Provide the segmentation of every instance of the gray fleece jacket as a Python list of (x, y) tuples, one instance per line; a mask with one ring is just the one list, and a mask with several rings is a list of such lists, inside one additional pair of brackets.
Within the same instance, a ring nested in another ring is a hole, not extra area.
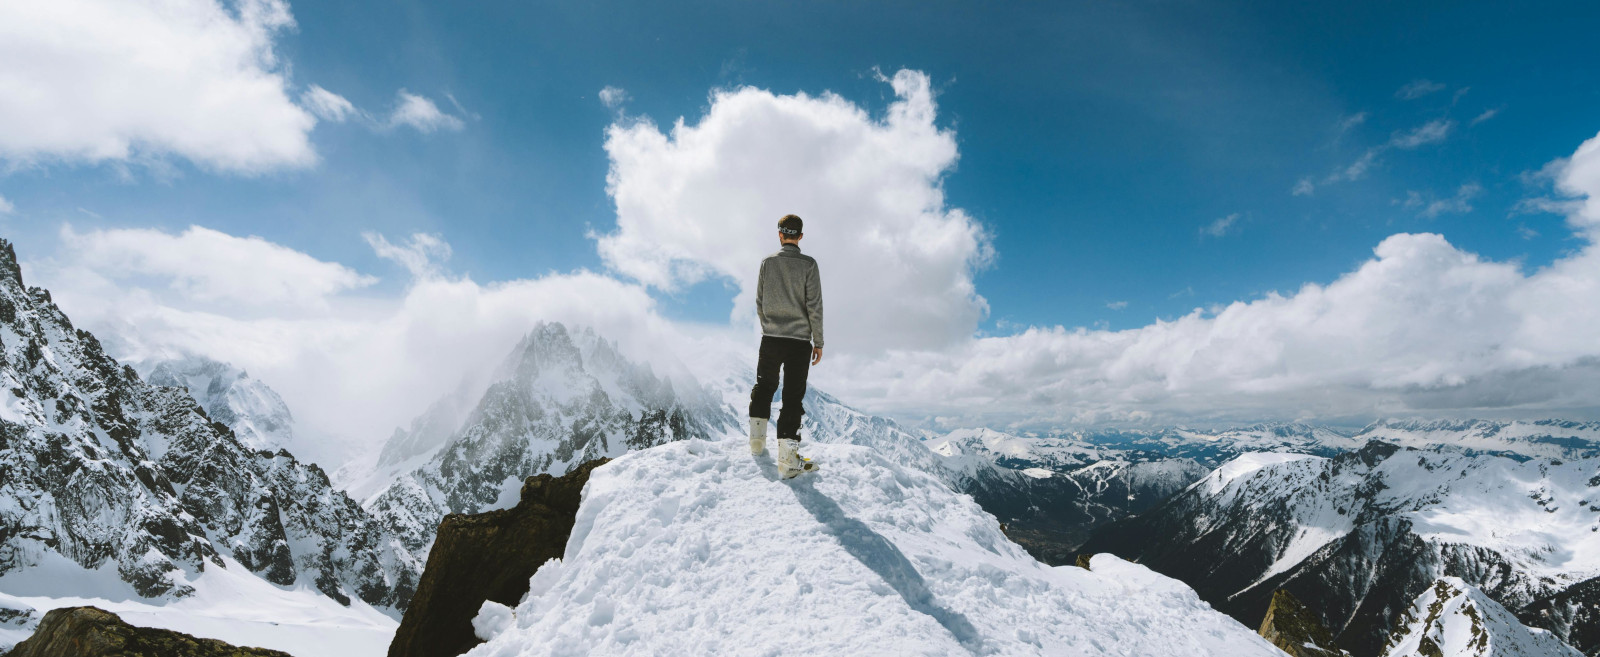
[(756, 293), (756, 306), (764, 335), (769, 336), (809, 340), (815, 348), (823, 348), (823, 303), (818, 265), (814, 259), (801, 253), (799, 245), (785, 243), (780, 250), (762, 261)]

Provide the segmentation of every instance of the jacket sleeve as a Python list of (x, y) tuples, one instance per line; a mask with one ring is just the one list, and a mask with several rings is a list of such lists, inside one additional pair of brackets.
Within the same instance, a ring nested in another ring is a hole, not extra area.
[(814, 347), (819, 349), (823, 347), (823, 301), (821, 288), (819, 267), (813, 262), (806, 279), (805, 289), (806, 307), (811, 333), (811, 340)]
[(759, 268), (756, 293), (755, 302), (758, 324), (765, 321), (763, 298), (764, 285), (766, 274), (767, 260), (763, 260)]

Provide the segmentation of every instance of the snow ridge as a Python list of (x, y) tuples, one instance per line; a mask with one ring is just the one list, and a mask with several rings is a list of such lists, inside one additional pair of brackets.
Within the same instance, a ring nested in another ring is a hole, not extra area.
[(1277, 650), (1243, 626), (1212, 610), (1184, 585), (1108, 555), (1095, 556), (1092, 569), (1044, 566), (1003, 536), (992, 516), (931, 474), (905, 465), (877, 450), (845, 444), (813, 444), (808, 448), (823, 470), (794, 480), (779, 480), (770, 458), (750, 456), (741, 440), (687, 440), (629, 453), (593, 472), (564, 558), (543, 565), (510, 624), (487, 617), (479, 626), (493, 637), (468, 655), (488, 657), (584, 654), (639, 655), (676, 654), (778, 655), (803, 645), (806, 654), (991, 655), (1273, 655)]
[(1475, 587), (1456, 577), (1442, 577), (1422, 593), (1408, 610), (1383, 653), (1383, 657), (1582, 657), (1581, 653), (1547, 631), (1524, 626), (1507, 609)]

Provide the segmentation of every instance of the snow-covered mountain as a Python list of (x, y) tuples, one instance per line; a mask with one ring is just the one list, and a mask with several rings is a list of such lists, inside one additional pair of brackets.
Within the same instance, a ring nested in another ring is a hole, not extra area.
[(1502, 421), (1480, 420), (1450, 421), (1386, 420), (1373, 423), (1352, 437), (1364, 441), (1377, 440), (1408, 447), (1446, 449), (1471, 454), (1497, 454), (1519, 459), (1538, 458), (1569, 460), (1600, 457), (1600, 422), (1581, 422), (1548, 419), (1536, 421)]
[(624, 359), (612, 344), (587, 329), (570, 331), (560, 323), (540, 324), (517, 345), (461, 425), (445, 432), (459, 406), (450, 397), (436, 404), (407, 431), (399, 432), (382, 453), (388, 455), (385, 467), (419, 461), (420, 465), (399, 475), (368, 500), (365, 506), (414, 550), (424, 553), (433, 540), (433, 530), (446, 513), (475, 513), (512, 504), (525, 477), (546, 473), (558, 475), (585, 461), (686, 438), (720, 437), (740, 430), (741, 422), (713, 395), (694, 382), (659, 378), (649, 368)]
[(137, 368), (150, 385), (175, 387), (187, 390), (211, 420), (227, 425), (244, 445), (250, 449), (274, 451), (294, 447), (294, 419), (287, 406), (275, 391), (236, 367), (200, 356), (186, 356), (138, 364)]
[(207, 572), (236, 566), (279, 586), (308, 587), (344, 603), (355, 597), (381, 607), (403, 608), (423, 564), (347, 495), (333, 488), (322, 470), (283, 451), (253, 450), (226, 425), (212, 419), (185, 389), (153, 385), (105, 354), (95, 336), (74, 327), (42, 288), (25, 288), (12, 246), (0, 239), (0, 391), (0, 544), (0, 590), (48, 575), (61, 596), (83, 595), (74, 588), (120, 587), (145, 600), (167, 601), (192, 595)]
[[(1285, 588), (1319, 612), (1342, 646), (1356, 654), (1377, 653), (1395, 617), (1440, 576), (1458, 576), (1513, 610), (1529, 608), (1600, 576), (1600, 461), (1526, 460), (1437, 449), (1417, 450), (1374, 441), (1362, 449), (1330, 458), (1288, 453), (1249, 454), (1230, 461), (1155, 510), (1103, 527), (1082, 549), (1113, 552), (1184, 580), (1220, 609), (1246, 622), (1260, 618), (1274, 589)], [(1567, 637), (1593, 636), (1592, 617), (1552, 629)]]
[(733, 654), (1080, 655), (1282, 655), (1249, 629), (1211, 609), (1183, 584), (1104, 554), (1093, 559), (1090, 569), (1044, 566), (1007, 539), (991, 516), (936, 477), (875, 449), (843, 444), (813, 444), (809, 449), (823, 470), (794, 480), (779, 480), (770, 458), (753, 457), (738, 438), (722, 441), (687, 440), (630, 453), (592, 472), (564, 558), (545, 563), (533, 577), (530, 592), (516, 609), (486, 603), (474, 624), (487, 641), (468, 656)]
[(1400, 621), (1383, 653), (1383, 657), (1583, 657), (1580, 653), (1547, 631), (1524, 626), (1503, 606), (1475, 587), (1456, 577), (1444, 577), (1436, 581), (1417, 598)]

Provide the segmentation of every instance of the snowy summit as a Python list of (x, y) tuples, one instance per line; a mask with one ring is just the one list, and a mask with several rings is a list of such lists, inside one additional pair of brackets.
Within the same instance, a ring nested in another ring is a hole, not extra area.
[(563, 559), (545, 563), (532, 579), (531, 590), (515, 611), (487, 602), (474, 625), (487, 642), (468, 654), (478, 657), (557, 655), (781, 654), (898, 655), (1272, 655), (1281, 653), (1248, 629), (1209, 607), (1186, 585), (1105, 554), (1093, 558), (1092, 569), (1044, 566), (1004, 536), (994, 518), (930, 474), (897, 464), (867, 447), (809, 443), (822, 472), (783, 482), (769, 457), (751, 457), (742, 441), (687, 440), (633, 452), (593, 471)]

